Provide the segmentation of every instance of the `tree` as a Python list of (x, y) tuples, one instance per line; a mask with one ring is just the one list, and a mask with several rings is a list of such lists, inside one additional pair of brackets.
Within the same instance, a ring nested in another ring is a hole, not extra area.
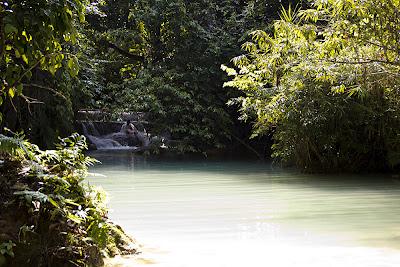
[[(31, 133), (34, 139), (50, 140), (50, 146), (60, 129), (65, 129), (64, 134), (69, 129), (72, 121), (71, 84), (70, 80), (78, 74), (78, 59), (73, 48), (78, 42), (78, 24), (83, 21), (86, 7), (86, 0), (57, 1), (43, 0), (29, 0), (23, 1), (5, 0), (0, 2), (0, 104), (2, 108), (1, 114), (6, 116), (2, 126), (6, 126), (16, 129), (24, 129)], [(43, 102), (47, 102), (47, 106), (39, 105)]]
[(85, 7), (83, 1), (79, 0), (69, 1), (16, 1), (8, 0), (0, 3), (0, 29), (1, 41), (0, 48), (1, 86), (2, 98), (7, 97), (13, 98), (16, 95), (22, 95), (24, 81), (28, 81), (32, 76), (32, 71), (38, 69), (49, 72), (54, 75), (58, 69), (62, 67), (63, 59), (67, 58), (67, 65), (72, 75), (76, 75), (77, 69), (76, 59), (73, 55), (65, 53), (63, 47), (64, 43), (76, 43), (77, 38), (76, 23), (76, 16), (83, 22), (84, 18)]
[(400, 17), (398, 13), (399, 2), (390, 0), (377, 3), (373, 1), (342, 0), (338, 1), (314, 1), (310, 9), (294, 11), (290, 9), (282, 11), (281, 19), (275, 22), (273, 36), (263, 31), (252, 32), (253, 41), (245, 43), (242, 48), (248, 53), (233, 59), (238, 70), (222, 66), (233, 79), (225, 85), (240, 89), (246, 96), (234, 99), (231, 103), (238, 103), (244, 119), (251, 117), (255, 118), (255, 135), (263, 134), (274, 128), (274, 146), (275, 156), (287, 162), (293, 162), (304, 169), (311, 170), (348, 170), (383, 169), (399, 164), (400, 140), (398, 139), (400, 122), (396, 114), (399, 110), (399, 27)]
[[(95, 106), (116, 111), (146, 111), (149, 115), (149, 119), (153, 124), (153, 133), (169, 132), (174, 139), (184, 140), (184, 147), (188, 150), (205, 150), (227, 144), (232, 134), (236, 134), (235, 124), (236, 110), (225, 106), (229, 98), (237, 96), (238, 92), (222, 88), (222, 84), (226, 79), (219, 68), (221, 62), (228, 62), (240, 49), (240, 40), (249, 29), (254, 26), (253, 15), (247, 8), (253, 1), (240, 1), (236, 0), (224, 1), (207, 0), (195, 1), (140, 0), (135, 2), (123, 1), (109, 1), (101, 9), (106, 16), (93, 18), (89, 16), (88, 20), (98, 47), (101, 53), (94, 53), (94, 57), (98, 59), (98, 71), (102, 86), (95, 88)], [(110, 18), (114, 18), (115, 14), (122, 14), (117, 26), (111, 25)], [(274, 17), (277, 13), (277, 9), (270, 9), (265, 16)]]

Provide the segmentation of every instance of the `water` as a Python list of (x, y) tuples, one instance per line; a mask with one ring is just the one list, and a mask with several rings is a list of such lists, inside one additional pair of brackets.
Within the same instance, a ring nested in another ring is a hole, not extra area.
[[(130, 131), (129, 134), (126, 130), (126, 124), (123, 124), (120, 130), (115, 132), (111, 132), (113, 127), (106, 127), (108, 134), (100, 135), (100, 132), (92, 121), (85, 121), (81, 122), (82, 128), (84, 134), (95, 147), (95, 149), (102, 150), (137, 150), (139, 146), (144, 147), (149, 147), (151, 139), (144, 128), (144, 131), (139, 131), (130, 123), (131, 126), (129, 127)], [(102, 123), (104, 124), (103, 128), (108, 125), (106, 123)]]
[(102, 186), (109, 193), (111, 212), (110, 217), (135, 237), (143, 246), (144, 253), (135, 259), (124, 258), (109, 264), (116, 266), (139, 266), (150, 263), (154, 266), (172, 267), (273, 266), (353, 266), (400, 266), (400, 180), (380, 175), (344, 176), (307, 175), (275, 169), (268, 164), (248, 161), (164, 160), (145, 159), (128, 152), (116, 151), (105, 153), (97, 152), (95, 156), (104, 163), (90, 170), (106, 176), (90, 178), (91, 183)]

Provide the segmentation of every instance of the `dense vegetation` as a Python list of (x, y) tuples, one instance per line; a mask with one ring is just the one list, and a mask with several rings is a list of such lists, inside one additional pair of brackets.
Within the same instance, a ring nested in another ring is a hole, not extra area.
[(85, 28), (91, 33), (89, 38), (95, 48), (89, 54), (96, 66), (90, 65), (90, 69), (98, 79), (93, 84), (93, 78), (88, 79), (93, 86), (90, 90), (94, 107), (117, 111), (139, 111), (148, 113), (148, 119), (152, 124), (152, 132), (163, 133), (183, 142), (179, 149), (203, 151), (228, 144), (232, 135), (240, 135), (240, 130), (235, 125), (237, 114), (234, 108), (229, 109), (225, 104), (230, 98), (238, 95), (237, 91), (221, 87), (226, 78), (220, 70), (220, 64), (228, 61), (240, 51), (240, 45), (246, 36), (247, 31), (256, 27), (265, 27), (277, 16), (280, 5), (272, 1), (226, 1), (206, 0), (196, 1), (141, 0), (137, 1), (108, 1), (106, 5), (98, 7), (104, 16), (92, 15), (88, 16), (88, 23)]
[(66, 135), (72, 132), (71, 122), (73, 117), (72, 104), (73, 87), (71, 79), (78, 74), (78, 60), (72, 47), (78, 43), (78, 24), (84, 20), (86, 2), (78, 0), (68, 1), (20, 1), (0, 1), (0, 85), (1, 89), (0, 102), (2, 108), (3, 126), (16, 130), (23, 129), (38, 142), (45, 147), (53, 145), (58, 135)]
[(87, 174), (87, 167), (97, 161), (86, 156), (82, 153), (87, 149), (85, 137), (76, 134), (67, 138), (61, 139), (55, 150), (42, 151), (36, 146), (23, 139), (23, 136), (8, 137), (1, 135), (0, 140), (3, 162), (0, 167), (0, 266), (87, 266), (102, 265), (102, 256), (136, 252), (133, 246), (133, 240), (126, 236), (122, 230), (107, 219), (107, 209), (105, 205), (105, 193), (98, 189), (84, 183), (84, 179)]
[(233, 79), (224, 85), (240, 89), (246, 95), (230, 101), (240, 105), (243, 119), (251, 118), (255, 120), (255, 135), (268, 133), (274, 128), (274, 155), (285, 162), (294, 163), (306, 170), (348, 170), (352, 171), (369, 170), (386, 170), (400, 165), (400, 128), (399, 107), (400, 31), (399, 1), (389, 0), (379, 2), (370, 0), (364, 1), (351, 0), (325, 1), (313, 1), (311, 8), (303, 10), (289, 10), (282, 12), (281, 19), (274, 22), (274, 30), (272, 35), (260, 30), (252, 32), (252, 41), (244, 43), (245, 54), (234, 59), (237, 70), (222, 66)]
[[(138, 111), (146, 113), (154, 134), (163, 134), (179, 141), (178, 149), (185, 151), (205, 151), (242, 142), (250, 135), (248, 124), (237, 122), (237, 117), (254, 124), (253, 137), (273, 134), (273, 155), (284, 162), (294, 164), (306, 170), (382, 170), (396, 167), (399, 163), (399, 96), (398, 0), (386, 0), (381, 2), (352, 0), (304, 2), (288, 1), (279, 4), (274, 1), (217, 1), (213, 0), (189, 1), (146, 0), (124, 1), (10, 1), (0, 1), (0, 27), (1, 33), (0, 52), (2, 125), (14, 130), (25, 130), (30, 139), (44, 147), (52, 147), (58, 135), (66, 135), (73, 131), (74, 115), (79, 108), (94, 108), (113, 113)], [(220, 69), (221, 64), (230, 65), (229, 60), (239, 53), (242, 42), (246, 54), (233, 59), (236, 69), (222, 66), (234, 78), (223, 85), (228, 79)], [(278, 11), (285, 6), (280, 16)]]
[[(281, 4), (274, 1), (217, 1), (213, 0), (191, 1), (169, 1), (165, 0), (149, 1), (69, 1), (65, 6), (63, 1), (5, 1), (1, 2), (2, 31), (6, 39), (2, 46), (1, 68), (4, 98), (3, 113), (5, 117), (3, 125), (14, 130), (24, 129), (32, 140), (45, 147), (52, 147), (57, 135), (67, 135), (72, 131), (74, 114), (80, 108), (94, 108), (116, 113), (123, 111), (148, 112), (148, 120), (152, 122), (153, 133), (170, 135), (184, 144), (179, 149), (201, 151), (229, 144), (232, 135), (244, 137), (243, 125), (236, 122), (236, 110), (225, 105), (229, 98), (237, 96), (238, 91), (221, 87), (226, 78), (220, 68), (220, 63), (226, 63), (240, 51), (240, 46), (249, 31), (261, 27), (266, 29), (277, 16)], [(34, 20), (23, 22), (33, 14)], [(282, 1), (285, 6), (292, 1)], [(17, 94), (24, 98), (14, 98)], [(80, 71), (77, 77), (78, 66)]]

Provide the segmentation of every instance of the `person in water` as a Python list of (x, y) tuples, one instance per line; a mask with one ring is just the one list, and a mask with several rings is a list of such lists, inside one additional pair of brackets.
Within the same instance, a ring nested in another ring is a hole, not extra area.
[(136, 127), (132, 124), (130, 120), (128, 120), (122, 125), (121, 129), (121, 133), (122, 132), (128, 135), (133, 135), (131, 134), (137, 135), (138, 131)]

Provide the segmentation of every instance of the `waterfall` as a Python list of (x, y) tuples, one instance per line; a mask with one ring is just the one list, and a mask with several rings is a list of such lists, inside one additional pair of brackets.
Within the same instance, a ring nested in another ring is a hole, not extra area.
[(82, 124), (83, 130), (85, 135), (98, 136), (100, 136), (100, 134), (98, 130), (96, 128), (93, 122), (91, 121), (87, 121), (89, 122), (83, 122)]
[(136, 149), (139, 147), (145, 148), (149, 146), (151, 142), (149, 136), (145, 130), (141, 131), (137, 131), (137, 129), (135, 133), (129, 133), (122, 128), (117, 130), (115, 127), (115, 123), (109, 122), (113, 125), (107, 125), (107, 122), (102, 122), (101, 128), (97, 129), (95, 124), (90, 121), (81, 122), (83, 133), (92, 144), (94, 145), (96, 149)]
[(87, 135), (88, 139), (94, 144), (95, 144), (97, 149), (110, 149), (115, 148), (122, 147), (122, 145), (116, 141), (111, 139), (95, 137), (96, 136)]
[(101, 137), (99, 132), (96, 128), (93, 122), (82, 122), (82, 127), (84, 135), (88, 138), (91, 143), (95, 145), (97, 149), (110, 149), (119, 147), (123, 146), (118, 142), (110, 138), (105, 137)]

